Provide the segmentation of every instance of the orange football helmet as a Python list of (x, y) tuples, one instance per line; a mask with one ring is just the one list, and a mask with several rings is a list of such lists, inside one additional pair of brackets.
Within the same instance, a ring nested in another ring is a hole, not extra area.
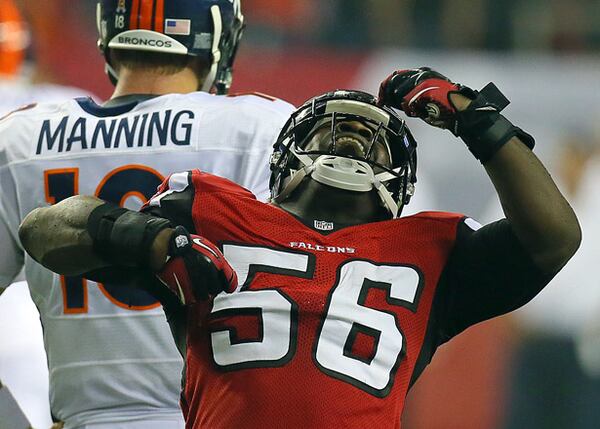
[(26, 49), (29, 43), (29, 33), (26, 24), (22, 18), (16, 6), (12, 0), (0, 0), (0, 75), (14, 75), (18, 73), (25, 57)]

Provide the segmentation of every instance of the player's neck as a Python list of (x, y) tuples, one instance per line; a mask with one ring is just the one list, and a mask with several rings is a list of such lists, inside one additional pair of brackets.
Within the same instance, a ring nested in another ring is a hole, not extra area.
[(191, 68), (186, 68), (177, 73), (169, 75), (160, 74), (150, 70), (131, 70), (126, 68), (122, 68), (119, 73), (119, 80), (111, 98), (136, 94), (143, 94), (162, 95), (176, 93), (184, 94), (197, 91), (200, 84), (196, 75)]
[(353, 225), (389, 219), (389, 216), (379, 202), (379, 198), (375, 192), (359, 192), (347, 191), (330, 187), (309, 179), (304, 182), (285, 200), (279, 204), (280, 207), (296, 216), (308, 221), (317, 220), (328, 221), (345, 225)]

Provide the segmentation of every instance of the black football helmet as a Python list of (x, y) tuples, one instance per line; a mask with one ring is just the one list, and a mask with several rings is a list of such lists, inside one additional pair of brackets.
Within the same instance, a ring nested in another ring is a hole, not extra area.
[(214, 88), (217, 93), (225, 95), (231, 86), (232, 74), (232, 67), (244, 26), (244, 20), (241, 10), (241, 0), (99, 0), (97, 4), (97, 23), (99, 34), (98, 46), (105, 57), (107, 73), (114, 84), (118, 79), (118, 75), (110, 63), (109, 49), (136, 50), (202, 57), (211, 65), (208, 75), (204, 80), (203, 91), (209, 92)]
[[(392, 108), (378, 105), (373, 95), (359, 91), (337, 90), (311, 99), (294, 112), (284, 126), (276, 141), (270, 162), (272, 172), (270, 180), (271, 201), (281, 202), (307, 177), (329, 186), (357, 192), (377, 191), (383, 205), (390, 213), (392, 218), (398, 217), (404, 205), (408, 204), (414, 192), (417, 165), (416, 142), (405, 123)], [(368, 143), (363, 150), (351, 152), (341, 150), (340, 123), (357, 123), (371, 130)], [(325, 127), (329, 128), (324, 134), (330, 139), (326, 147), (315, 148), (310, 142), (318, 131)], [(387, 153), (384, 162), (374, 156), (375, 145), (383, 145)]]

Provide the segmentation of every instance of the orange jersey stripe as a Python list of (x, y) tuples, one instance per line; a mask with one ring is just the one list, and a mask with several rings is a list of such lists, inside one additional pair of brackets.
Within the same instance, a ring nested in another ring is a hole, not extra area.
[(132, 5), (132, 7), (130, 17), (130, 29), (136, 29), (138, 28), (139, 16), (139, 10), (140, 0), (133, 0)]
[(153, 12), (154, 0), (140, 0), (141, 2), (139, 25), (139, 28), (142, 29), (152, 30), (152, 16)]
[(155, 21), (155, 31), (160, 32), (164, 32), (164, 0), (156, 0)]

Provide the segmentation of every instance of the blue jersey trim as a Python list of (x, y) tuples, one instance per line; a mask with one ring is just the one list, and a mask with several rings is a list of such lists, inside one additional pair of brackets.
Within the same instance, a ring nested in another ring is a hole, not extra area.
[(128, 96), (120, 97), (110, 100), (103, 106), (97, 104), (89, 97), (81, 97), (74, 99), (84, 111), (97, 117), (105, 117), (118, 116), (129, 112), (132, 110), (141, 102), (156, 97), (152, 95), (137, 95), (135, 96)]

